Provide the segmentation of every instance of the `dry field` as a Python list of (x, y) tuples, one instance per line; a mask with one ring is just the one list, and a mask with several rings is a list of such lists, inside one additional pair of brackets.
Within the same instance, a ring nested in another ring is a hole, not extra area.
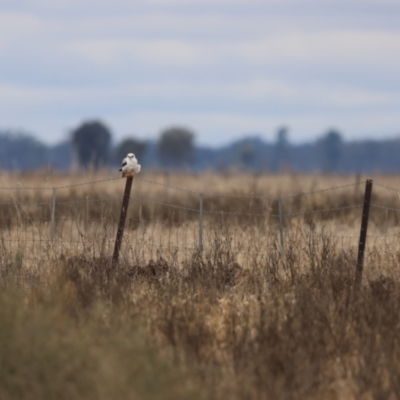
[[(374, 181), (363, 281), (359, 292), (353, 288), (365, 177), (309, 175), (174, 174), (146, 173), (134, 180), (119, 265), (112, 268), (111, 259), (125, 182), (108, 173), (64, 175), (42, 171), (22, 174), (0, 173), (0, 399), (339, 399), (398, 399), (400, 391), (399, 244), (400, 176), (370, 176)], [(199, 193), (203, 193), (203, 247), (199, 248)], [(51, 187), (57, 187), (53, 236), (51, 232), (52, 195)], [(278, 197), (282, 204), (284, 250), (280, 242)]]

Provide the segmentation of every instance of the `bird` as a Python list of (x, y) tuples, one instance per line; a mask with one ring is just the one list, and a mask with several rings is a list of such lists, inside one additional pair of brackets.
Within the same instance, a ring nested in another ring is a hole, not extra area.
[(121, 167), (118, 171), (122, 171), (122, 177), (131, 177), (133, 178), (136, 174), (140, 172), (141, 168), (141, 166), (133, 153), (128, 153), (126, 159), (125, 157), (122, 161)]

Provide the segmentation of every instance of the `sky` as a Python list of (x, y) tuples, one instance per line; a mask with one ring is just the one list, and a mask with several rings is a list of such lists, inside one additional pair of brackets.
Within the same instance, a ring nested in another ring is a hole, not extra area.
[(339, 130), (346, 140), (395, 137), (400, 135), (400, 1), (380, 0), (127, 0), (0, 0), (0, 130), (21, 130), (31, 133), (48, 143), (55, 143), (64, 139), (84, 120), (100, 119), (109, 126), (116, 140), (132, 135), (144, 139), (156, 139), (163, 129), (173, 126), (187, 127), (195, 131), (198, 144), (218, 146), (247, 135), (258, 135), (267, 140), (274, 140), (278, 127), (288, 126), (290, 140), (296, 143), (312, 141), (331, 128)]

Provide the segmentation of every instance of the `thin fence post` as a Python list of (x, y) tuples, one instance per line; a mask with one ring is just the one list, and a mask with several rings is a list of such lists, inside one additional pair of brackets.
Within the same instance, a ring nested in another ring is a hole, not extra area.
[(120, 249), (122, 242), (125, 223), (128, 208), (129, 204), (131, 190), (133, 179), (133, 177), (127, 177), (126, 182), (123, 200), (122, 203), (119, 223), (117, 232), (112, 261), (113, 266), (118, 262)]
[(56, 190), (54, 187), (52, 190), (52, 199), (51, 214), (51, 218), (50, 237), (51, 241), (53, 241), (55, 236), (55, 216), (56, 198)]
[(279, 217), (279, 221), (280, 237), (281, 251), (281, 255), (284, 255), (285, 253), (284, 243), (283, 226), (283, 221), (282, 204), (281, 199), (278, 200)]
[(360, 234), (359, 242), (357, 263), (356, 267), (355, 284), (357, 290), (360, 286), (362, 278), (365, 248), (366, 244), (368, 223), (369, 215), (370, 204), (372, 191), (373, 182), (370, 178), (366, 182), (364, 198), (364, 202), (362, 216)]
[(203, 193), (200, 193), (199, 198), (199, 249), (202, 250), (203, 248), (203, 206)]

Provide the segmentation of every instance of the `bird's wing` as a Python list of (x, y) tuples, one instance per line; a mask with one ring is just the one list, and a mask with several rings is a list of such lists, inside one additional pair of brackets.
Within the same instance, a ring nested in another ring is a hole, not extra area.
[(121, 165), (123, 167), (127, 165), (127, 160), (128, 159), (124, 158)]

